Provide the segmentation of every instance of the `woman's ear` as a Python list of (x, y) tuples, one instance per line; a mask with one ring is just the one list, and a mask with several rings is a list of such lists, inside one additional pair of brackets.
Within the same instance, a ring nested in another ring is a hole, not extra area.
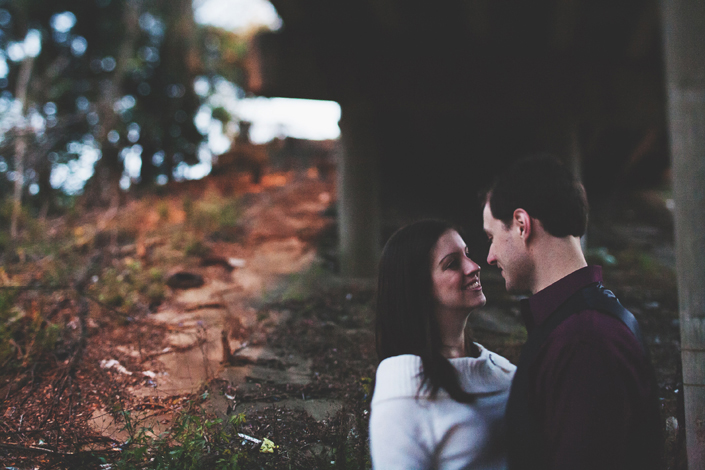
[(523, 209), (518, 208), (514, 211), (513, 216), (513, 223), (516, 228), (519, 232), (520, 237), (527, 242), (532, 233), (532, 228), (533, 220), (529, 214)]

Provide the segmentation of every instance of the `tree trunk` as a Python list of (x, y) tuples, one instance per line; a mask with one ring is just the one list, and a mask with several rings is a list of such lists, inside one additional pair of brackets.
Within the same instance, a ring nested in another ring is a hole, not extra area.
[(662, 11), (667, 90), (675, 208), (676, 262), (678, 281), (686, 436), (688, 464), (690, 470), (705, 470), (705, 3), (701, 0), (661, 0)]
[(13, 241), (18, 237), (18, 224), (22, 206), (22, 194), (24, 183), (24, 165), (26, 150), (26, 125), (25, 114), (27, 106), (27, 91), (35, 58), (27, 56), (21, 64), (17, 85), (16, 98), (21, 103), (20, 116), (21, 122), (16, 130), (15, 153), (14, 159), (15, 163), (15, 170), (17, 177), (14, 183), (13, 202), (13, 208), (11, 218), (10, 236)]
[(124, 27), (124, 33), (116, 59), (116, 66), (111, 79), (104, 81), (101, 85), (101, 98), (98, 104), (98, 110), (101, 124), (97, 139), (101, 143), (102, 156), (97, 165), (95, 175), (87, 185), (87, 197), (83, 199), (90, 204), (109, 205), (115, 209), (119, 204), (120, 193), (119, 182), (122, 175), (123, 165), (119, 158), (119, 146), (108, 141), (108, 134), (118, 125), (118, 117), (114, 110), (114, 106), (122, 91), (123, 81), (128, 71), (128, 64), (134, 55), (135, 47), (139, 33), (139, 4), (133, 0), (129, 0), (124, 3), (123, 23)]

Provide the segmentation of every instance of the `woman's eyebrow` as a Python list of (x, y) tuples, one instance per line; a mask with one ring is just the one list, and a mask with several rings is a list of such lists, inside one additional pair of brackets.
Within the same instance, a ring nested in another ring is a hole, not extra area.
[(457, 256), (456, 257), (460, 254), (458, 252), (454, 251), (450, 253), (449, 253), (442, 258), (439, 262), (438, 264), (442, 264), (446, 258), (453, 256)]

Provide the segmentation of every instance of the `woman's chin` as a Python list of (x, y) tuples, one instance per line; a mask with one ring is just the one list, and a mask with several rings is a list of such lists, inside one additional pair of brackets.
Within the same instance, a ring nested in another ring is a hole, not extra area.
[(483, 307), (486, 303), (487, 302), (486, 298), (483, 293), (480, 293), (480, 294), (473, 304), (472, 309)]

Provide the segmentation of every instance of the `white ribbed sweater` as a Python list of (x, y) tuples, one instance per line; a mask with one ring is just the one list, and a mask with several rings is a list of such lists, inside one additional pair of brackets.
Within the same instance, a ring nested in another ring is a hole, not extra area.
[(454, 469), (506, 469), (506, 451), (504, 435), (504, 415), (510, 386), (516, 367), (504, 358), (481, 347), (481, 355), (477, 358), (455, 358), (449, 360), (457, 370), (462, 388), (467, 392), (482, 394), (472, 405), (455, 402), (444, 390), (440, 390), (435, 399), (430, 399), (426, 393), (419, 394), (421, 360), (418, 356), (404, 355), (387, 358), (379, 364), (376, 375), (375, 389), (371, 405), (370, 430), (370, 450), (374, 470)]

